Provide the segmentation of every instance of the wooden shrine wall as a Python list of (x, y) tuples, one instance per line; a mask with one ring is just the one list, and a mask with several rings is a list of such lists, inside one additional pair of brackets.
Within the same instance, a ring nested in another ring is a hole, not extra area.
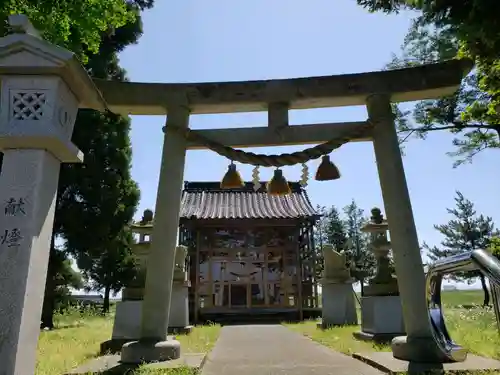
[(194, 227), (181, 229), (181, 238), (192, 239), (189, 247), (191, 284), (190, 303), (195, 310), (195, 322), (199, 313), (207, 312), (270, 309), (294, 309), (299, 311), (301, 316), (303, 308), (318, 308), (318, 300), (315, 273), (315, 257), (311, 256), (314, 246), (311, 223), (295, 223), (295, 225), (259, 225), (258, 221), (237, 225), (227, 225), (222, 221), (217, 225), (206, 226), (200, 225)]

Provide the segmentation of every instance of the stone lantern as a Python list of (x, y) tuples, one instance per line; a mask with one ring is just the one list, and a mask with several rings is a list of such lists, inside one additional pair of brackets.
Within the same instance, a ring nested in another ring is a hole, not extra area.
[(389, 253), (391, 249), (391, 243), (386, 236), (390, 226), (384, 218), (379, 208), (373, 208), (371, 211), (372, 215), (369, 222), (360, 230), (370, 233), (370, 245), (371, 249), (374, 253), (376, 261), (376, 269), (375, 276), (369, 280), (368, 285), (364, 287), (364, 294), (361, 298), (361, 309), (362, 317), (361, 332), (356, 332), (355, 337), (362, 339), (366, 339), (378, 341), (390, 341), (393, 337), (404, 335), (404, 325), (401, 302), (399, 295), (397, 279), (392, 273), (390, 265), (390, 260)]
[(2, 281), (0, 285), (0, 331), (2, 335), (0, 349), (0, 361), (3, 375), (34, 374), (40, 320), (52, 232), (60, 166), (60, 162), (82, 162), (83, 154), (71, 141), (78, 108), (105, 109), (106, 105), (100, 93), (73, 53), (44, 41), (25, 16), (12, 14), (8, 19), (11, 33), (0, 39), (0, 77), (1, 85), (0, 148), (4, 154), (0, 183), (0, 195), (3, 207), (0, 212), (0, 273)]
[(371, 212), (372, 214), (370, 222), (363, 227), (362, 231), (370, 233), (370, 246), (375, 256), (376, 262), (376, 269), (375, 276), (369, 280), (369, 284), (364, 289), (364, 296), (395, 296), (399, 295), (397, 279), (391, 272), (389, 253), (391, 249), (391, 242), (387, 239), (387, 234), (389, 227), (379, 208), (373, 208)]

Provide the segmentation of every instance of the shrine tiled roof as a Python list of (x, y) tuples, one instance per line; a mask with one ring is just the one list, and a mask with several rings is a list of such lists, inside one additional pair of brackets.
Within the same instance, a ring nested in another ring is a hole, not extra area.
[(317, 212), (313, 207), (305, 190), (297, 183), (290, 182), (291, 194), (284, 196), (270, 196), (265, 190), (265, 182), (261, 182), (262, 186), (258, 191), (254, 191), (252, 183), (246, 183), (242, 189), (220, 189), (220, 182), (185, 182), (182, 199), (180, 216), (184, 219), (278, 219), (305, 218), (318, 216)]

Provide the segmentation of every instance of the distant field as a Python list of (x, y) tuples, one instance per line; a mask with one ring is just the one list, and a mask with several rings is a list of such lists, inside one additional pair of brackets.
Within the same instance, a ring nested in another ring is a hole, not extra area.
[(442, 291), (442, 301), (445, 306), (456, 307), (462, 305), (482, 305), (484, 296), (482, 290), (456, 290), (452, 291)]
[[(442, 302), (445, 306), (452, 307), (456, 307), (466, 305), (482, 305), (483, 301), (483, 290), (453, 290), (451, 291), (442, 291)], [(358, 297), (360, 297), (360, 293), (356, 293)]]

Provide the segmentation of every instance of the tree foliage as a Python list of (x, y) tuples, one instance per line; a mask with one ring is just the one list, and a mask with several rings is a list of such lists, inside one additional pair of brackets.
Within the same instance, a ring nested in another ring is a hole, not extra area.
[[(423, 247), (427, 252), (428, 257), (433, 261), (443, 258), (460, 254), (477, 249), (488, 249), (491, 241), (493, 237), (500, 233), (496, 229), (492, 218), (477, 213), (472, 202), (464, 197), (463, 194), (457, 191), (455, 201), (457, 206), (453, 209), (447, 209), (447, 211), (453, 218), (448, 223), (434, 226), (434, 228), (440, 232), (444, 238), (440, 245), (431, 247), (424, 243)], [(479, 276), (485, 296), (484, 305), (489, 304), (489, 295), (484, 277), (476, 272), (468, 272), (450, 275), (450, 279), (457, 281), (465, 281), (470, 282)]]
[[(455, 157), (455, 166), (466, 162), (470, 162), (475, 155), (484, 150), (500, 148), (500, 116), (495, 107), (495, 101), (490, 88), (484, 85), (484, 73), (477, 67), (463, 81), (456, 93), (450, 96), (434, 100), (425, 100), (418, 103), (412, 111), (396, 110), (398, 129), (401, 135), (402, 141), (406, 141), (411, 135), (424, 139), (430, 132), (443, 130), (451, 132), (454, 136), (453, 143), (455, 150), (448, 155)], [(457, 37), (454, 29), (446, 25), (440, 26), (431, 23), (423, 15), (413, 20), (403, 44), (401, 54), (393, 57), (392, 61), (388, 64), (388, 68), (395, 68), (412, 66), (452, 59), (459, 55), (461, 42)]]
[(137, 14), (127, 1), (121, 0), (89, 0), (71, 1), (67, 0), (49, 1), (23, 0), (0, 0), (0, 32), (3, 36), (7, 30), (7, 16), (11, 14), (26, 14), (32, 23), (42, 34), (43, 38), (53, 43), (64, 47), (72, 51), (84, 62), (92, 55), (98, 52), (103, 37), (112, 35), (116, 29), (134, 22)]
[[(478, 91), (477, 101), (467, 103), (460, 120), (461, 124), (453, 129), (457, 132), (462, 131), (464, 125), (489, 125), (494, 132), (485, 131), (484, 127), (468, 135), (471, 139), (469, 143), (472, 147), (476, 143), (475, 151), (491, 147), (498, 148), (500, 132), (499, 120), (500, 104), (500, 34), (498, 30), (498, 15), (500, 11), (500, 2), (493, 0), (476, 0), (464, 1), (442, 0), (357, 0), (357, 3), (372, 11), (397, 12), (402, 9), (410, 9), (420, 11), (420, 16), (417, 20), (417, 24), (430, 26), (440, 30), (436, 38), (427, 38), (434, 47), (446, 44), (452, 39), (457, 47), (457, 57), (467, 57), (473, 59), (476, 64), (474, 84)], [(471, 153), (470, 147), (466, 143), (464, 151)], [(452, 107), (456, 105), (452, 100), (448, 102)], [(421, 57), (425, 55), (425, 51), (421, 49)], [(442, 59), (450, 55), (442, 55)], [(427, 33), (420, 36), (427, 37)], [(451, 109), (450, 113), (456, 112)]]
[(81, 274), (72, 267), (72, 263), (64, 250), (56, 246), (53, 242), (50, 249), (48, 269), (45, 290), (44, 308), (42, 311), (42, 315), (41, 319), (45, 328), (53, 328), (53, 312), (58, 309), (63, 309), (70, 300), (71, 293), (71, 289), (81, 290), (84, 286)]
[(380, 11), (387, 13), (396, 13), (402, 10), (413, 10), (420, 11), (425, 22), (440, 27), (448, 27), (459, 40), (464, 49), (473, 56), (483, 60), (498, 59), (498, 51), (500, 51), (500, 36), (498, 32), (498, 15), (500, 11), (500, 3), (495, 0), (474, 0), (457, 2), (452, 0), (356, 0), (358, 4), (366, 8), (371, 12)]
[(126, 118), (110, 113), (101, 113), (89, 110), (80, 112), (75, 129), (74, 138), (78, 140), (86, 157), (85, 163), (65, 166), (61, 174), (64, 179), (71, 182), (73, 189), (71, 196), (61, 201), (59, 214), (67, 218), (64, 223), (64, 237), (66, 241), (66, 250), (76, 259), (78, 267), (82, 270), (87, 280), (91, 281), (91, 290), (105, 290), (105, 299), (104, 310), (108, 309), (110, 292), (118, 292), (127, 281), (131, 279), (134, 263), (131, 251), (132, 237), (127, 227), (134, 215), (139, 199), (139, 189), (130, 176), (131, 158), (131, 147), (129, 137), (130, 122)]
[[(85, 154), (85, 164), (64, 165), (61, 175), (71, 186), (71, 196), (61, 201), (60, 214), (65, 217), (64, 235), (67, 251), (73, 255), (89, 283), (88, 288), (95, 290), (104, 290), (104, 310), (108, 311), (110, 293), (116, 293), (130, 280), (134, 277), (134, 259), (131, 249), (133, 239), (127, 225), (132, 221), (139, 199), (139, 189), (130, 174), (132, 153), (129, 135), (130, 127), (130, 119), (109, 112), (101, 113), (90, 110), (84, 110), (79, 112), (72, 141), (79, 146)], [(102, 37), (99, 53), (90, 57), (86, 68), (93, 77), (115, 80), (126, 80), (125, 71), (119, 66), (118, 55), (126, 46), (137, 42), (143, 31), (139, 11), (143, 6), (152, 6), (152, 1), (127, 4), (130, 10), (137, 13), (131, 22)]]
[(104, 290), (104, 300), (103, 311), (108, 313), (110, 305), (110, 294), (116, 295), (125, 285), (128, 281), (133, 280), (136, 275), (136, 260), (130, 249), (133, 242), (132, 234), (129, 230), (124, 228), (113, 240), (108, 242), (106, 248), (102, 253), (98, 255), (93, 252), (90, 254), (81, 252), (78, 257), (78, 264), (82, 269), (87, 282), (86, 290)]
[[(85, 154), (85, 163), (63, 165), (61, 169), (48, 273), (42, 318), (42, 325), (51, 328), (53, 324), (52, 317), (59, 293), (67, 285), (76, 285), (70, 273), (68, 254), (72, 254), (93, 286), (106, 285), (109, 290), (117, 290), (128, 274), (124, 271), (131, 262), (130, 245), (132, 236), (124, 230), (132, 217), (139, 198), (139, 190), (130, 177), (131, 152), (129, 136), (130, 120), (111, 113), (99, 113), (89, 110), (79, 110), (72, 140)], [(136, 43), (142, 32), (140, 10), (153, 6), (153, 0), (99, 0), (74, 2), (60, 1), (2, 0), (0, 10), (0, 32), (4, 34), (8, 31), (7, 18), (9, 14), (19, 13), (26, 14), (45, 39), (73, 51), (81, 60), (90, 75), (97, 78), (126, 80), (125, 72), (119, 65), (118, 54), (128, 45)], [(54, 245), (56, 238), (65, 240), (64, 249), (59, 249)], [(104, 269), (109, 266), (106, 274)]]
[(500, 259), (500, 237), (496, 236), (498, 237), (492, 237), (490, 241), (490, 245), (489, 249), (494, 256), (498, 259)]
[(348, 239), (344, 250), (347, 256), (353, 275), (357, 281), (363, 282), (367, 277), (373, 275), (376, 263), (374, 255), (370, 248), (370, 241), (369, 234), (361, 231), (361, 229), (368, 221), (362, 209), (357, 206), (356, 202), (353, 199), (350, 204), (343, 208), (344, 216), (345, 214), (344, 224)]

